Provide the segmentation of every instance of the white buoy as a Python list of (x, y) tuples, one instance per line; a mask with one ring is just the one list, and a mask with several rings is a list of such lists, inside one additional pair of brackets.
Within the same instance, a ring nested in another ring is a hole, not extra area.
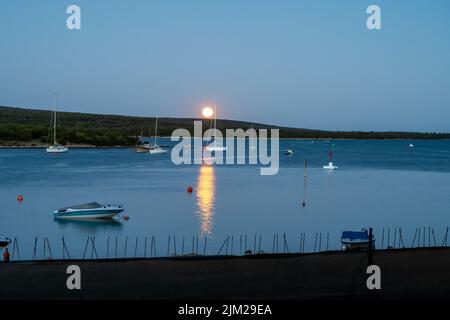
[(411, 148), (415, 147), (414, 146), (412, 143), (408, 146)]
[(329, 162), (329, 164), (324, 166), (323, 165), (323, 169), (333, 170), (338, 169), (338, 167), (334, 165), (333, 166), (333, 162)]
[(329, 155), (329, 164), (324, 166), (323, 165), (323, 169), (332, 170), (338, 169), (338, 167), (334, 165), (333, 164), (332, 159), (333, 155), (332, 146), (330, 146)]

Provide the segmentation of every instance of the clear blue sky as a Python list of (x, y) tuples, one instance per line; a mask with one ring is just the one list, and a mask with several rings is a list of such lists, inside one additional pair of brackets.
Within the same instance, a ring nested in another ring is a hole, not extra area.
[[(0, 105), (47, 108), (53, 104), (52, 92), (59, 92), (61, 110), (98, 113), (187, 117), (198, 116), (201, 103), (216, 101), (220, 109), (219, 117), (309, 128), (349, 130), (393, 130), (450, 131), (450, 0), (345, 1), (253, 0), (158, 0), (127, 1), (99, 0), (48, 1), (0, 0)], [(378, 4), (382, 11), (382, 31), (369, 31), (366, 27), (366, 9), (369, 4)], [(66, 30), (66, 7), (71, 4), (80, 5), (82, 12), (82, 31)]]

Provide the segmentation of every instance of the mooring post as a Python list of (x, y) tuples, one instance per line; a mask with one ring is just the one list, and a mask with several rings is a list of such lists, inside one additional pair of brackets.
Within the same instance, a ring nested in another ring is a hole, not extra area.
[(185, 255), (184, 254), (185, 239), (185, 238), (183, 235), (182, 241), (182, 245), (181, 256)]
[(207, 237), (205, 234), (204, 246), (203, 255), (205, 256), (206, 255), (207, 245)]
[(316, 231), (315, 235), (314, 250), (314, 252), (316, 252), (317, 246), (317, 241), (318, 235)]
[(110, 240), (110, 236), (108, 236), (107, 241), (107, 248), (106, 259), (110, 258), (109, 257), (109, 248)]
[(38, 237), (35, 237), (34, 246), (33, 252), (33, 256), (32, 260), (36, 260), (36, 253), (37, 247)]
[(138, 243), (138, 237), (136, 237), (135, 246), (134, 257), (136, 258), (137, 257)]
[[(144, 258), (146, 258), (147, 243), (147, 237), (145, 237), (144, 242)], [(184, 237), (183, 240), (184, 242)]]
[(373, 259), (373, 229), (371, 228), (369, 228), (369, 243), (368, 260), (368, 264), (369, 266), (372, 265)]
[(167, 257), (169, 257), (170, 253), (170, 244), (171, 236), (168, 236), (168, 240), (167, 251)]
[(413, 239), (413, 241), (411, 247), (412, 248), (414, 248), (415, 241), (417, 234), (418, 231), (417, 226), (415, 232)]
[[(87, 239), (83, 255), (83, 259), (84, 261), (85, 257), (87, 250), (89, 242), (90, 237), (88, 235)], [(44, 242), (44, 256), (45, 254), (45, 240)]]

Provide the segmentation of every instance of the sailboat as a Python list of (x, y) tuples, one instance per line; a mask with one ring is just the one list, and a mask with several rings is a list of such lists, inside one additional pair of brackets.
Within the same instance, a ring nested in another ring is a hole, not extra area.
[(216, 135), (215, 137), (216, 129), (217, 112), (216, 103), (214, 106), (214, 120), (213, 118), (214, 126), (214, 139), (213, 143), (205, 147), (205, 151), (206, 150), (209, 152), (222, 152), (227, 150), (228, 149), (224, 146), (218, 146), (216, 143)]
[(47, 148), (46, 151), (48, 153), (64, 153), (68, 152), (68, 147), (58, 144), (56, 138), (57, 116), (57, 110), (56, 112), (57, 104), (57, 97), (55, 94), (55, 104), (54, 117), (53, 136), (53, 145)]
[(338, 167), (334, 165), (333, 166), (332, 158), (333, 156), (332, 145), (330, 145), (329, 154), (329, 164), (324, 166), (323, 165), (323, 169), (333, 170), (338, 169)]
[(159, 118), (155, 117), (155, 130), (154, 141), (154, 145), (149, 146), (148, 150), (148, 154), (159, 154), (166, 153), (167, 151), (159, 146), (158, 144), (157, 146), (157, 135), (158, 123), (158, 119)]

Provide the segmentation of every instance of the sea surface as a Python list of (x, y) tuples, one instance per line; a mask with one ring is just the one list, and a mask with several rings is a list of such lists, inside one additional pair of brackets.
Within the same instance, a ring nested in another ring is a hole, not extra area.
[[(240, 254), (246, 249), (270, 252), (277, 249), (274, 235), (278, 233), (278, 251), (300, 251), (300, 234), (305, 233), (305, 251), (340, 249), (339, 238), (342, 230), (359, 230), (364, 227), (373, 227), (378, 247), (388, 242), (392, 246), (398, 242), (401, 227), (403, 242), (410, 247), (418, 226), (422, 229), (421, 243), (441, 243), (450, 220), (450, 141), (280, 140), (280, 171), (274, 176), (261, 176), (259, 165), (176, 165), (172, 163), (170, 149), (174, 143), (167, 139), (160, 139), (159, 144), (166, 146), (170, 152), (160, 155), (137, 154), (132, 148), (90, 149), (71, 149), (67, 154), (51, 155), (40, 149), (0, 148), (0, 233), (17, 239), (21, 259), (31, 259), (35, 250), (37, 258), (61, 258), (63, 254), (63, 238), (71, 257), (116, 257), (149, 256), (153, 246), (158, 256), (193, 252), (213, 254), (226, 253)], [(52, 212), (59, 208), (92, 201), (124, 205), (130, 219), (126, 221), (121, 217), (111, 221), (54, 221)], [(333, 172), (321, 169), (327, 163), (330, 144), (334, 151), (333, 161), (340, 169)], [(289, 148), (295, 151), (295, 156), (285, 156), (283, 150)], [(193, 188), (193, 194), (185, 191), (190, 184)], [(17, 195), (23, 195), (24, 201), (18, 202)], [(306, 179), (304, 168), (305, 158), (307, 162)], [(44, 236), (47, 244), (44, 251)]]

